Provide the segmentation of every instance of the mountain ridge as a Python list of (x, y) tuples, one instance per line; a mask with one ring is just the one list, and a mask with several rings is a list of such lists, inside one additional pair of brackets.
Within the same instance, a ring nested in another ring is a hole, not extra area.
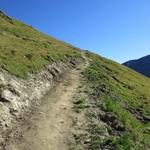
[(148, 77), (150, 77), (150, 55), (146, 55), (148, 56), (145, 56), (141, 58), (133, 60), (128, 61), (122, 64), (142, 74)]

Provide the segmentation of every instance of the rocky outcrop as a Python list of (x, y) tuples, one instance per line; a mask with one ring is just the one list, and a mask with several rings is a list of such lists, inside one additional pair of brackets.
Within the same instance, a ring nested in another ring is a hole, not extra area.
[(21, 79), (11, 75), (9, 73), (2, 69), (0, 71), (0, 133), (1, 137), (0, 138), (2, 144), (4, 138), (4, 136), (3, 138), (4, 133), (11, 129), (14, 121), (18, 118), (23, 115), (34, 106), (40, 104), (42, 99), (50, 89), (53, 85), (54, 81), (58, 79), (63, 73), (73, 67), (78, 63), (84, 60), (82, 59), (84, 58), (70, 58), (67, 63), (61, 62), (56, 62), (50, 65), (49, 65), (43, 69), (38, 73), (34, 74), (30, 74), (28, 75), (28, 79)]

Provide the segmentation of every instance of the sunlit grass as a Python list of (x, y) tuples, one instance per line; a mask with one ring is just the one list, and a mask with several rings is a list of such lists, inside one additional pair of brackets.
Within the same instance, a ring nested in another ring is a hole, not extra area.
[(9, 18), (1, 13), (0, 14), (0, 67), (1, 67), (11, 73), (19, 77), (25, 78), (29, 72), (33, 73), (45, 66), (45, 65), (50, 64), (56, 61), (65, 61), (70, 57), (76, 57), (80, 56), (80, 52), (79, 49), (61, 41), (55, 39), (42, 33), (37, 31), (30, 26), (24, 24), (16, 20)]
[[(149, 140), (150, 142), (150, 132), (149, 134), (150, 123), (145, 123), (137, 118), (135, 114), (131, 112), (127, 109), (136, 110), (134, 111), (141, 110), (144, 115), (150, 118), (150, 79), (143, 76), (125, 67), (110, 60), (108, 60), (97, 55), (87, 52), (87, 55), (91, 60), (89, 67), (84, 70), (83, 74), (87, 78), (88, 84), (91, 88), (99, 100), (101, 104), (99, 109), (103, 109), (107, 112), (110, 112), (114, 114), (120, 122), (124, 125), (126, 129), (126, 133), (119, 137), (112, 136), (109, 140), (109, 144), (113, 146), (118, 150), (127, 150), (134, 149), (141, 150), (148, 149), (150, 145)], [(97, 139), (95, 141), (98, 145), (93, 144), (96, 147), (103, 144), (104, 145), (107, 140), (103, 141)]]

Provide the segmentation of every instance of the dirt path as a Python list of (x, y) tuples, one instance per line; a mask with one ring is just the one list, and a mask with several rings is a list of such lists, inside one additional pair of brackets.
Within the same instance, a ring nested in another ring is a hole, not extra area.
[(81, 70), (86, 67), (87, 63), (84, 63), (79, 66), (68, 73), (61, 82), (56, 85), (50, 92), (44, 100), (45, 101), (41, 107), (38, 111), (38, 113), (32, 116), (30, 120), (31, 120), (30, 126), (29, 126), (27, 131), (24, 132), (22, 136), (24, 140), (21, 140), (21, 142), (12, 143), (7, 149), (8, 150), (66, 150), (68, 149), (66, 141), (70, 134), (69, 134), (71, 127), (72, 101), (71, 101), (73, 97), (76, 92), (78, 87), (80, 84), (80, 76)]

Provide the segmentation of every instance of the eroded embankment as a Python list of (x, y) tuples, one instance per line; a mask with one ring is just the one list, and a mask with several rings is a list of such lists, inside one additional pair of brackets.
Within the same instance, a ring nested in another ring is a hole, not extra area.
[(72, 131), (72, 120), (74, 117), (74, 113), (72, 110), (72, 101), (77, 93), (77, 89), (79, 88), (82, 78), (81, 77), (81, 72), (87, 65), (86, 61), (85, 63), (81, 63), (74, 68), (65, 73), (62, 79), (57, 82), (44, 98), (38, 109), (32, 111), (32, 115), (28, 115), (30, 116), (23, 124), (19, 124), (17, 129), (12, 133), (12, 137), (5, 147), (6, 150), (67, 150), (70, 148), (69, 143), (72, 136), (71, 129)]
[(0, 137), (1, 150), (3, 147), (5, 142), (3, 141), (8, 140), (8, 139), (14, 126), (16, 120), (24, 120), (24, 116), (28, 111), (34, 107), (38, 106), (41, 102), (42, 97), (43, 98), (53, 85), (54, 81), (58, 79), (62, 74), (80, 62), (83, 61), (83, 58), (71, 58), (67, 63), (59, 62), (49, 65), (38, 73), (36, 74), (30, 74), (28, 79), (24, 80), (25, 79), (19, 79), (9, 74), (5, 71), (1, 69), (0, 78)]

